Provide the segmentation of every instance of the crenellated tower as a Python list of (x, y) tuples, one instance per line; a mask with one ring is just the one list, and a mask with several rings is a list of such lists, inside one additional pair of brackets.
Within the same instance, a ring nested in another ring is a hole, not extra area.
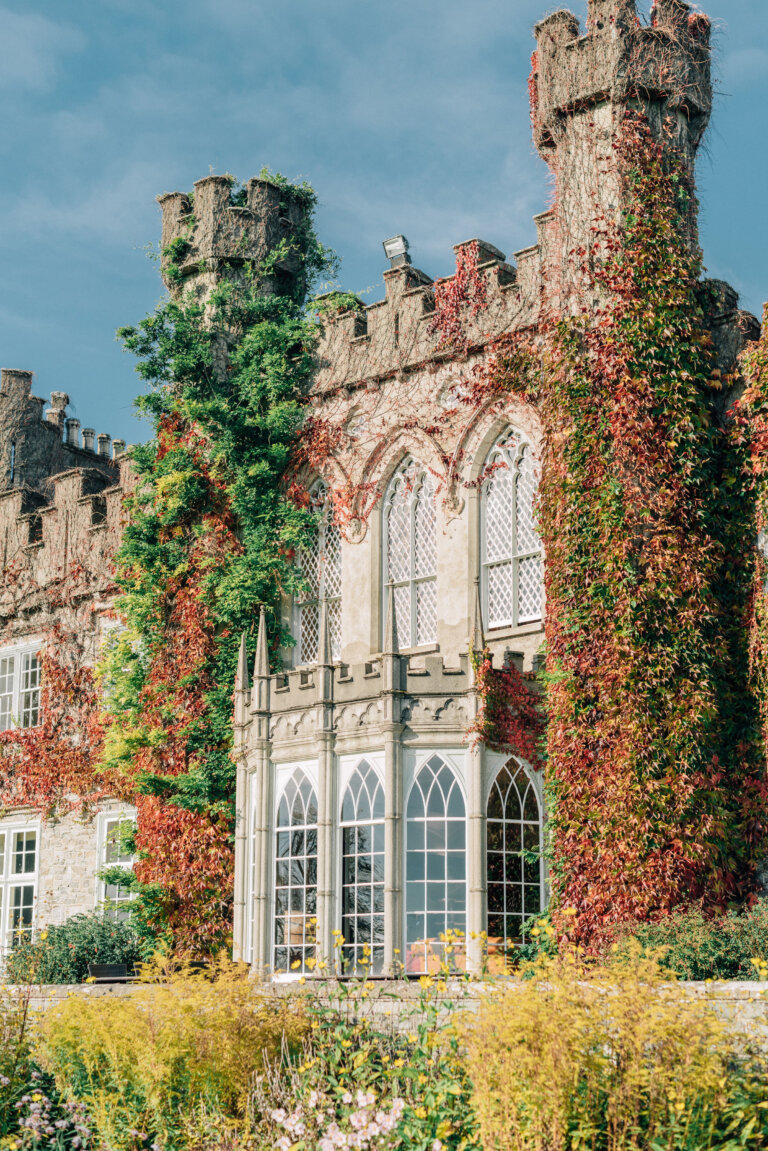
[(280, 248), (272, 273), (262, 278), (263, 291), (270, 292), (290, 291), (301, 271), (299, 234), (306, 223), (307, 215), (305, 206), (277, 183), (261, 177), (252, 178), (238, 191), (231, 177), (213, 175), (195, 182), (193, 194), (168, 193), (158, 197), (162, 212), (163, 275), (167, 288), (176, 296), (192, 287), (206, 296), (223, 277), (237, 276), (247, 268), (258, 271), (271, 253)]
[[(615, 220), (622, 204), (616, 143), (628, 110), (635, 109), (646, 117), (655, 138), (683, 158), (692, 189), (696, 154), (710, 116), (712, 101), (710, 65), (710, 21), (682, 0), (655, 0), (650, 24), (640, 23), (635, 0), (589, 0), (586, 34), (582, 33), (578, 19), (568, 11), (557, 11), (536, 26), (537, 51), (534, 56), (531, 89), (534, 142), (555, 177), (555, 202), (548, 223), (545, 256), (552, 288), (552, 305), (577, 306), (579, 271), (584, 253), (589, 251), (598, 217)], [(689, 227), (691, 244), (697, 244), (696, 208), (694, 200)]]

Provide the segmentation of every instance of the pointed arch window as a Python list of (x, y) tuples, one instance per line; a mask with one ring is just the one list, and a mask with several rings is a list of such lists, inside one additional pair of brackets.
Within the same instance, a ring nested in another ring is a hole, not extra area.
[(286, 784), (278, 808), (276, 838), (276, 874), (274, 937), (274, 970), (284, 972), (290, 970), (307, 971), (307, 959), (316, 959), (317, 865), (318, 806), (315, 790), (305, 773), (298, 768)]
[(418, 771), (409, 795), (406, 817), (406, 966), (408, 972), (426, 971), (445, 957), (447, 932), (466, 934), (466, 815), (464, 798), (454, 772), (439, 755), (434, 755)]
[(541, 812), (537, 793), (524, 767), (511, 757), (497, 775), (492, 785), (487, 807), (488, 937), (489, 948), (504, 948), (508, 940), (513, 942), (522, 940), (522, 926), (528, 918), (542, 911)]
[[(436, 494), (433, 479), (412, 461), (405, 461), (396, 472), (388, 487), (384, 505), (384, 560), (385, 592), (389, 581), (394, 584), (395, 612), (399, 645), (406, 648), (434, 643), (437, 638), (437, 605), (436, 582), (437, 560), (436, 531)], [(386, 593), (381, 618), (386, 619)]]
[(342, 846), (342, 910), (341, 931), (344, 941), (342, 953), (345, 973), (379, 974), (383, 971), (384, 953), (384, 858), (385, 824), (384, 791), (378, 775), (369, 763), (363, 760), (356, 769), (344, 793), (341, 816)]
[(325, 485), (320, 480), (311, 491), (312, 506), (318, 514), (318, 521), (305, 546), (299, 550), (298, 561), (306, 586), (296, 604), (296, 664), (316, 663), (319, 649), (320, 609), (321, 602), (325, 597), (332, 660), (339, 660), (341, 652), (341, 535), (337, 524), (333, 521), (332, 510)]
[(541, 619), (543, 606), (543, 578), (542, 549), (534, 509), (538, 486), (537, 468), (530, 446), (519, 433), (509, 429), (495, 444), (486, 460), (485, 469), (488, 475), (483, 487), (483, 516), (482, 537), (484, 608), (488, 628), (512, 626)]

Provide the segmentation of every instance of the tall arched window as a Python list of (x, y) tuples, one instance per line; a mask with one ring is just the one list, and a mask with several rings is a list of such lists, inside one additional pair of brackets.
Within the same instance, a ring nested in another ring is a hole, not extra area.
[(343, 859), (342, 864), (342, 913), (341, 930), (344, 941), (342, 951), (346, 972), (381, 974), (383, 969), (384, 953), (384, 792), (378, 775), (368, 762), (363, 760), (356, 769), (344, 794), (341, 817)]
[(465, 804), (459, 784), (452, 770), (439, 755), (433, 755), (417, 774), (408, 799), (406, 823), (406, 966), (408, 971), (423, 971), (429, 969), (431, 956), (443, 956), (447, 931), (466, 933), (466, 831)]
[[(407, 461), (397, 470), (390, 483), (384, 504), (385, 568), (385, 585), (393, 581), (398, 639), (401, 648), (434, 643), (437, 637), (436, 554), (436, 496), (434, 484), (429, 474), (419, 470), (413, 461)], [(386, 616), (386, 595), (384, 612)]]
[(276, 971), (296, 970), (307, 971), (307, 960), (315, 957), (317, 897), (317, 831), (318, 809), (316, 794), (310, 781), (301, 769), (297, 769), (287, 783), (278, 807), (276, 841), (276, 875), (274, 953), (274, 967)]
[(485, 465), (488, 475), (483, 488), (483, 527), (482, 531), (483, 577), (486, 622), (489, 628), (511, 626), (541, 619), (543, 603), (542, 572), (542, 550), (534, 512), (534, 504), (538, 486), (538, 475), (530, 446), (516, 431), (507, 431), (492, 448)]
[(332, 659), (339, 660), (341, 649), (341, 536), (338, 526), (333, 522), (331, 505), (328, 500), (325, 486), (320, 480), (311, 491), (312, 504), (319, 516), (319, 521), (305, 546), (300, 549), (298, 561), (307, 586), (296, 605), (296, 663), (301, 664), (313, 663), (317, 660), (319, 645), (320, 604), (325, 597)]
[(522, 938), (522, 926), (526, 919), (542, 911), (541, 892), (542, 869), (541, 852), (541, 816), (538, 798), (534, 786), (522, 765), (511, 757), (498, 774), (492, 786), (487, 807), (488, 938), (489, 947), (503, 947), (507, 940), (518, 941)]

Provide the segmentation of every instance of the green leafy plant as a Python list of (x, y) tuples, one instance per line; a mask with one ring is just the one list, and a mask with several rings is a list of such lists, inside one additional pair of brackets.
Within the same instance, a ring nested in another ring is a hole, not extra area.
[[(752, 909), (740, 912), (731, 911), (724, 915), (705, 915), (699, 907), (682, 910), (654, 924), (638, 924), (631, 929), (631, 936), (646, 948), (658, 952), (660, 965), (684, 980), (752, 980), (765, 977), (762, 973), (768, 964), (768, 906), (761, 900)], [(627, 940), (619, 937), (619, 947), (627, 947)]]
[(88, 977), (88, 964), (125, 964), (130, 970), (145, 957), (141, 941), (132, 923), (112, 920), (106, 912), (75, 915), (60, 925), (51, 926), (41, 932), (35, 941), (22, 944), (11, 951), (5, 963), (6, 979), (18, 984), (74, 984), (84, 982)]

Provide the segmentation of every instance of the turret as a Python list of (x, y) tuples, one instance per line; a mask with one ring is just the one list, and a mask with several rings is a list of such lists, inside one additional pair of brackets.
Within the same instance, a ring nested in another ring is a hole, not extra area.
[[(649, 25), (640, 23), (634, 0), (589, 0), (586, 34), (582, 35), (577, 17), (566, 11), (556, 12), (536, 26), (537, 51), (534, 56), (531, 88), (534, 142), (554, 174), (557, 187), (548, 256), (551, 265), (559, 264), (561, 299), (566, 299), (577, 275), (578, 252), (589, 251), (597, 216), (615, 219), (620, 207), (619, 154), (615, 146), (629, 108), (645, 115), (655, 138), (681, 156), (692, 187), (696, 152), (710, 117), (712, 98), (710, 71), (709, 20), (681, 0), (656, 0)], [(697, 243), (695, 209), (690, 222), (689, 241)]]
[(223, 276), (236, 275), (246, 267), (258, 270), (268, 255), (281, 245), (285, 249), (275, 265), (273, 273), (262, 281), (264, 291), (289, 291), (301, 269), (297, 240), (306, 219), (306, 210), (301, 202), (276, 183), (260, 177), (251, 179), (238, 193), (230, 176), (210, 176), (194, 183), (194, 194), (170, 193), (158, 197), (162, 212), (163, 273), (166, 285), (174, 296), (189, 288), (196, 288), (205, 296)]

